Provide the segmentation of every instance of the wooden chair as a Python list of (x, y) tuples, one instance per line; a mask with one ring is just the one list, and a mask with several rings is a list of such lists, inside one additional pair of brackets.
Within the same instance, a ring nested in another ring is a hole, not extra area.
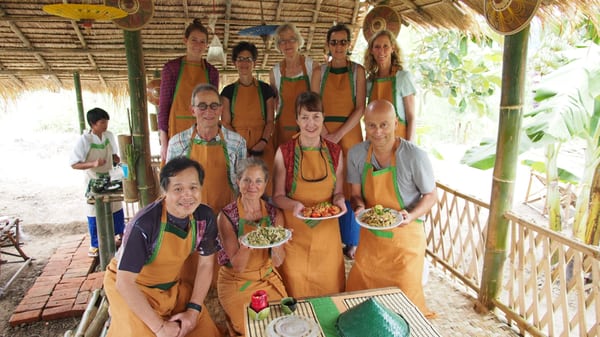
[[(17, 218), (0, 217), (0, 266), (9, 263), (19, 263), (23, 264), (19, 268), (5, 284), (0, 287), (0, 297), (2, 297), (5, 291), (14, 281), (26, 266), (31, 264), (32, 259), (25, 254), (21, 247), (19, 225), (21, 221)], [(16, 261), (6, 260), (2, 259), (2, 254), (20, 258)]]

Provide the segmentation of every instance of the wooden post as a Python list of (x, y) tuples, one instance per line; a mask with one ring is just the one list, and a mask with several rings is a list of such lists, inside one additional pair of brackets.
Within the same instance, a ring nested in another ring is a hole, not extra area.
[(509, 221), (504, 214), (512, 208), (515, 181), (518, 158), (519, 139), (522, 120), (527, 49), (528, 45), (529, 25), (525, 29), (513, 35), (506, 36), (504, 42), (501, 100), (495, 165), (493, 175), (493, 181), (486, 241), (483, 270), (479, 296), (479, 302), (489, 310), (494, 306), (492, 300), (496, 298), (502, 284), (503, 267), (506, 256), (506, 247)]
[(139, 159), (135, 168), (140, 200), (140, 207), (146, 206), (157, 198), (157, 193), (151, 166), (151, 157), (149, 139), (145, 75), (145, 69), (143, 59), (143, 49), (141, 39), (141, 35), (139, 31), (130, 31), (124, 30), (124, 39), (128, 69), (128, 77), (131, 109), (130, 114), (132, 125), (132, 141), (133, 147), (139, 154)]
[(78, 72), (73, 73), (74, 83), (74, 87), (76, 96), (76, 100), (78, 112), (79, 121), (80, 129), (80, 134), (83, 134), (86, 129), (86, 123), (84, 113), (84, 109), (82, 99), (80, 76)]
[(128, 156), (128, 147), (131, 147), (132, 141), (132, 137), (129, 135), (118, 135), (118, 139), (120, 155), (121, 161), (127, 164), (129, 169), (129, 173), (127, 178), (123, 179), (124, 202), (135, 202), (139, 200), (139, 195), (137, 187), (137, 182), (136, 175), (131, 170), (131, 168), (135, 168), (136, 163), (135, 158), (131, 158), (131, 156)]

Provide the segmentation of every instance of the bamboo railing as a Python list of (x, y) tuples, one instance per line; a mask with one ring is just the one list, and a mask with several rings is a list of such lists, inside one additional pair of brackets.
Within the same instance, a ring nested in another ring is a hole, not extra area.
[[(517, 214), (509, 212), (505, 215), (510, 224), (504, 273), (500, 295), (494, 301), (497, 313), (505, 316), (506, 320), (524, 335), (539, 336), (600, 336), (600, 249), (583, 244), (521, 218)], [(425, 223), (428, 255), (464, 285), (475, 298), (480, 288), (489, 204), (454, 190), (438, 182), (438, 201), (431, 210)], [(553, 255), (558, 259), (553, 263)]]

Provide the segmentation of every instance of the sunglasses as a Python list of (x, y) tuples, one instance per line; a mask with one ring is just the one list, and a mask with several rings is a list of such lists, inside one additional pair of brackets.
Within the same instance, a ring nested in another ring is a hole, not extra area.
[(349, 44), (349, 40), (341, 39), (343, 40), (330, 40), (329, 43), (330, 45), (335, 46), (339, 44), (342, 46), (347, 46), (345, 45)]

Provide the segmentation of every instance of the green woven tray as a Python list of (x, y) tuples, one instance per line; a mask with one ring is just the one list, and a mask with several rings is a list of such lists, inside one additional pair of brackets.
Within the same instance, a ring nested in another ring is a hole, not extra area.
[(410, 329), (406, 320), (400, 315), (387, 308), (375, 299), (371, 298), (339, 315), (336, 324), (336, 328), (340, 337), (410, 337)]

